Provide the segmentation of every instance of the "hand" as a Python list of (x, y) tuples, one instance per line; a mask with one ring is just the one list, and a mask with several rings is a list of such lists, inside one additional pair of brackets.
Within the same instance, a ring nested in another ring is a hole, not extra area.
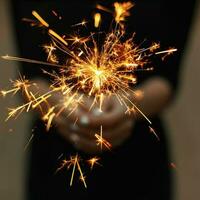
[[(125, 115), (125, 108), (119, 102), (115, 97), (111, 97), (104, 100), (102, 111), (104, 112), (100, 112), (98, 108), (94, 107), (90, 112), (89, 107), (91, 106), (92, 100), (87, 97), (84, 101), (84, 106), (78, 107), (76, 111), (66, 118), (67, 111), (64, 112), (58, 117), (54, 120), (59, 133), (67, 140), (71, 142), (76, 148), (90, 154), (97, 153), (102, 151), (108, 150), (106, 146), (102, 143), (102, 150), (101, 145), (97, 145), (97, 138), (95, 138), (95, 134), (98, 134), (100, 137), (100, 130), (102, 125), (103, 130), (102, 137), (112, 145), (112, 148), (116, 147), (122, 144), (131, 134), (134, 118), (130, 115)], [(77, 118), (79, 120), (74, 124), (74, 123)]]
[[(96, 145), (94, 133), (99, 133), (101, 124), (103, 128), (103, 137), (111, 143), (115, 147), (121, 144), (130, 136), (132, 127), (134, 121), (132, 117), (124, 114), (125, 110), (116, 99), (110, 98), (105, 100), (104, 104), (103, 113), (96, 112), (97, 108), (94, 108), (93, 112), (88, 112), (89, 105), (91, 102), (91, 100), (85, 100), (86, 108), (80, 106), (74, 113), (68, 117), (66, 117), (70, 112), (66, 110), (58, 117), (54, 118), (54, 122), (60, 134), (67, 140), (73, 143), (75, 147), (86, 152), (90, 153), (101, 152), (100, 147)], [(152, 116), (161, 112), (165, 108), (169, 101), (171, 97), (172, 93), (172, 89), (170, 83), (166, 80), (160, 77), (154, 77), (149, 79), (142, 84), (139, 89), (142, 90), (146, 97), (139, 100), (140, 104), (139, 108), (148, 116)], [(42, 93), (49, 90), (49, 86), (45, 82), (44, 80), (36, 80)], [(62, 95), (58, 98), (54, 98), (54, 102), (58, 102)], [(33, 88), (33, 93), (37, 93), (38, 89)], [(74, 123), (77, 118), (79, 119), (75, 126)]]
[[(73, 113), (69, 115), (70, 110), (66, 108), (56, 117), (54, 117), (53, 122), (56, 127), (58, 131), (63, 137), (65, 139), (70, 142), (78, 149), (88, 153), (95, 153), (103, 151), (108, 150), (102, 143), (102, 150), (101, 145), (97, 146), (97, 139), (94, 134), (101, 136), (100, 131), (102, 125), (102, 129), (103, 127), (102, 137), (111, 144), (113, 148), (120, 145), (129, 137), (131, 133), (134, 120), (131, 115), (125, 115), (125, 106), (122, 106), (119, 102), (116, 97), (110, 97), (105, 99), (102, 108), (103, 112), (100, 112), (96, 104), (90, 111), (89, 109), (91, 106), (93, 99), (91, 98), (85, 98), (83, 102)], [(48, 107), (44, 102), (42, 106), (44, 110), (52, 106), (57, 105), (63, 101), (63, 97), (61, 93), (56, 93), (48, 99)], [(40, 93), (45, 93), (49, 90), (49, 86), (45, 81), (41, 80), (37, 80), (33, 82), (36, 82), (39, 87), (35, 87), (31, 88), (32, 93), (37, 93), (39, 88)], [(57, 108), (56, 113), (58, 112), (59, 108)], [(40, 112), (40, 109), (37, 110)], [(40, 116), (43, 117), (43, 115)]]

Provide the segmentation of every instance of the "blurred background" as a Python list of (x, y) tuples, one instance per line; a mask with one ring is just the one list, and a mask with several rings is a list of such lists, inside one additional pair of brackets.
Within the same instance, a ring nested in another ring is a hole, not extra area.
[[(175, 177), (175, 200), (195, 200), (200, 196), (200, 192), (199, 188), (200, 182), (200, 117), (199, 119), (200, 108), (199, 104), (200, 100), (200, 95), (199, 91), (200, 81), (199, 74), (200, 76), (200, 4), (197, 4), (194, 17), (184, 57), (182, 61), (182, 70), (180, 74), (181, 80), (179, 91), (174, 102), (166, 111), (163, 116), (168, 124), (170, 144), (171, 142), (172, 162), (176, 165), (173, 169)], [(29, 138), (25, 133), (28, 127), (30, 118), (29, 114), (22, 115), (16, 120), (11, 120), (5, 123), (7, 112), (6, 108), (12, 105), (16, 105), (19, 100), (16, 96), (12, 98), (0, 99), (0, 200), (24, 200), (24, 192), (23, 192), (25, 184), (24, 178), (26, 174), (26, 163), (28, 163), (28, 155), (29, 149), (23, 150)], [(9, 1), (5, 0), (0, 0), (0, 55), (10, 54), (11, 55), (17, 55), (13, 34), (13, 29), (10, 16), (9, 15)], [(0, 59), (0, 89), (8, 87), (10, 79), (15, 79), (18, 73), (17, 63), (13, 62), (6, 62)]]

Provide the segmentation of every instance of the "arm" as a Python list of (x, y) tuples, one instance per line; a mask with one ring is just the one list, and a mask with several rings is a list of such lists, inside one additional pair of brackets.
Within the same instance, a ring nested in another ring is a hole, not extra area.
[(163, 111), (163, 110), (167, 105), (171, 99), (172, 95), (172, 88), (169, 82), (165, 79), (161, 77), (157, 76), (158, 77), (153, 77), (147, 80), (140, 86), (137, 88), (140, 90), (144, 93), (144, 95), (141, 100), (140, 98), (137, 103), (137, 104), (141, 110), (146, 115), (150, 117), (154, 116), (154, 115), (158, 114)]

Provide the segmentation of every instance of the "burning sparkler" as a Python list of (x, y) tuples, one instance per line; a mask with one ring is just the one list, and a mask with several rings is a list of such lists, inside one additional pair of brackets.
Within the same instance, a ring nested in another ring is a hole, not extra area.
[[(12, 117), (26, 109), (27, 112), (32, 108), (41, 105), (42, 102), (47, 102), (52, 95), (57, 92), (61, 92), (65, 100), (62, 107), (57, 114), (55, 110), (58, 105), (51, 106), (42, 118), (48, 121), (47, 126), (48, 130), (53, 119), (53, 118), (66, 109), (71, 107), (73, 101), (73, 111), (79, 106), (84, 96), (93, 96), (94, 99), (90, 109), (96, 104), (99, 104), (100, 111), (102, 111), (102, 105), (106, 96), (115, 96), (122, 105), (126, 107), (128, 111), (135, 109), (138, 111), (147, 119), (142, 111), (139, 110), (131, 99), (135, 94), (132, 88), (137, 82), (137, 78), (135, 75), (135, 71), (140, 70), (152, 70), (152, 67), (146, 67), (150, 62), (149, 57), (152, 55), (165, 54), (165, 56), (177, 50), (176, 49), (172, 49), (161, 51), (157, 51), (160, 47), (160, 45), (154, 42), (149, 48), (141, 48), (134, 43), (134, 37), (124, 40), (125, 31), (123, 23), (130, 14), (129, 10), (134, 6), (131, 2), (119, 3), (115, 2), (114, 5), (114, 12), (97, 4), (97, 8), (112, 13), (115, 19), (116, 25), (114, 30), (107, 34), (103, 46), (99, 47), (94, 37), (94, 33), (93, 33), (87, 37), (79, 37), (77, 36), (67, 39), (71, 44), (66, 41), (63, 37), (50, 28), (49, 23), (45, 20), (35, 11), (32, 12), (33, 16), (37, 19), (41, 26), (46, 28), (53, 41), (50, 45), (45, 45), (43, 46), (47, 53), (47, 62), (44, 62), (8, 56), (1, 57), (8, 60), (15, 60), (50, 66), (59, 68), (59, 73), (43, 72), (50, 75), (50, 78), (53, 79), (53, 84), (50, 85), (50, 90), (48, 93), (37, 96), (28, 90), (30, 82), (22, 79), (15, 82), (13, 89), (6, 91), (1, 91), (2, 95), (5, 96), (10, 93), (14, 94), (21, 90), (25, 92), (30, 102), (11, 110), (8, 118)], [(65, 53), (71, 57), (70, 61), (67, 66), (59, 64), (56, 54), (57, 49)], [(95, 23), (94, 22), (95, 28), (99, 26), (101, 19), (101, 15), (97, 12), (94, 17)], [(85, 20), (75, 26), (86, 25)], [(70, 49), (75, 43), (77, 48)]]
[[(31, 22), (31, 25), (38, 25), (46, 29), (53, 42), (43, 46), (47, 54), (47, 62), (9, 56), (3, 56), (2, 59), (26, 62), (49, 66), (50, 71), (42, 71), (50, 77), (52, 84), (50, 84), (48, 92), (41, 94), (32, 92), (31, 87), (40, 87), (23, 77), (13, 82), (13, 88), (9, 90), (2, 90), (1, 93), (4, 97), (9, 94), (15, 94), (21, 90), (27, 99), (27, 103), (23, 104), (16, 108), (9, 109), (8, 118), (15, 117), (24, 111), (28, 112), (37, 108), (40, 112), (48, 130), (50, 129), (53, 120), (66, 110), (71, 114), (82, 104), (84, 104), (84, 97), (92, 96), (93, 100), (89, 110), (98, 105), (100, 111), (102, 111), (102, 106), (105, 98), (112, 96), (116, 98), (126, 109), (125, 113), (137, 110), (150, 124), (150, 121), (140, 109), (134, 104), (133, 99), (138, 95), (134, 92), (133, 87), (137, 82), (136, 71), (145, 70), (152, 70), (150, 56), (162, 54), (166, 56), (177, 50), (173, 48), (167, 50), (159, 51), (160, 46), (158, 43), (154, 43), (150, 46), (146, 48), (142, 48), (134, 43), (134, 35), (125, 40), (125, 27), (124, 22), (130, 14), (130, 10), (133, 6), (132, 2), (119, 3), (115, 1), (113, 11), (98, 4), (96, 8), (113, 14), (115, 21), (115, 27), (111, 32), (107, 33), (102, 46), (100, 46), (95, 38), (97, 34), (93, 33), (87, 37), (73, 36), (66, 38), (50, 28), (50, 24), (37, 12), (33, 10), (32, 14), (37, 21), (25, 19), (23, 20)], [(79, 162), (79, 158), (77, 154), (75, 157), (71, 157), (70, 161), (63, 161), (63, 166), (71, 167), (73, 164), (73, 170), (70, 184), (72, 186), (75, 168), (77, 168), (81, 176), (82, 181), (87, 188), (86, 183)], [(95, 134), (96, 141), (100, 148), (104, 146), (108, 149), (111, 149), (111, 144), (103, 138), (102, 125), (100, 134)], [(57, 56), (58, 51), (64, 52), (71, 59), (65, 65), (59, 63), (61, 63)], [(51, 97), (58, 93), (63, 96), (60, 102), (52, 106), (49, 102)], [(101, 22), (101, 16), (99, 12), (94, 15), (94, 26), (99, 29)], [(84, 20), (72, 27), (86, 26), (88, 22)], [(99, 159), (90, 160), (91, 168)], [(51, 72), (50, 67), (56, 67), (59, 72)], [(53, 11), (54, 16), (58, 16), (57, 12)]]

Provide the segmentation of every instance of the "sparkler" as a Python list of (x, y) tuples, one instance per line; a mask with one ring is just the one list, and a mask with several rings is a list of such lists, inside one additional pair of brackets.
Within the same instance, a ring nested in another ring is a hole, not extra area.
[[(176, 51), (178, 49), (171, 48), (167, 50), (158, 51), (161, 45), (153, 42), (151, 46), (144, 48), (134, 42), (134, 35), (127, 39), (124, 38), (126, 32), (124, 23), (126, 19), (130, 14), (130, 9), (135, 5), (131, 2), (126, 2), (122, 3), (114, 2), (114, 11), (97, 4), (97, 9), (111, 13), (115, 20), (115, 26), (113, 30), (106, 34), (102, 47), (100, 46), (95, 38), (100, 33), (91, 33), (88, 37), (74, 36), (66, 37), (59, 34), (54, 30), (52, 30), (50, 25), (38, 12), (34, 11), (32, 13), (36, 20), (31, 20), (24, 18), (24, 20), (30, 22), (32, 26), (37, 25), (46, 29), (51, 38), (52, 42), (43, 46), (47, 54), (47, 62), (9, 56), (2, 56), (3, 59), (32, 63), (49, 66), (49, 71), (42, 71), (49, 76), (51, 81), (48, 92), (41, 94), (32, 92), (31, 88), (40, 87), (23, 77), (17, 80), (12, 82), (13, 86), (11, 90), (1, 90), (2, 97), (11, 94), (15, 94), (21, 91), (27, 97), (27, 103), (21, 105), (16, 108), (9, 109), (8, 118), (16, 117), (24, 111), (28, 112), (35, 109), (40, 111), (42, 118), (46, 125), (46, 129), (49, 130), (55, 117), (58, 117), (63, 111), (67, 110), (70, 116), (80, 105), (84, 104), (84, 97), (92, 96), (93, 100), (89, 110), (98, 105), (100, 111), (102, 112), (102, 106), (105, 98), (112, 96), (116, 98), (126, 109), (125, 113), (129, 113), (135, 111), (139, 112), (151, 125), (150, 121), (146, 116), (135, 104), (133, 100), (139, 94), (134, 92), (133, 87), (137, 82), (135, 71), (152, 70), (150, 56), (163, 54), (164, 58), (168, 55)], [(67, 166), (69, 169), (73, 164), (73, 169), (70, 184), (72, 186), (75, 169), (76, 167), (80, 174), (84, 186), (87, 187), (79, 162), (80, 159), (77, 154), (68, 161), (64, 160), (61, 168)], [(106, 147), (107, 149), (111, 149), (111, 144), (103, 138), (102, 125), (100, 134), (95, 134), (96, 141), (100, 148)], [(70, 58), (67, 64), (60, 64), (57, 54), (58, 51), (64, 53)], [(101, 16), (99, 12), (94, 15), (94, 26), (100, 29), (101, 20)], [(62, 98), (57, 104), (51, 105), (50, 100), (52, 96), (59, 93)], [(72, 26), (72, 28), (86, 26), (88, 22), (84, 20)], [(97, 160), (97, 158), (89, 161), (92, 169)], [(57, 68), (58, 72), (51, 71), (51, 68)], [(59, 16), (56, 12), (52, 11), (55, 16)]]
[[(32, 12), (33, 16), (37, 19), (40, 25), (48, 29), (48, 32), (54, 42), (49, 45), (45, 45), (43, 46), (47, 53), (47, 62), (43, 62), (24, 58), (20, 58), (8, 56), (1, 57), (8, 60), (16, 60), (24, 62), (31, 62), (37, 64), (41, 64), (59, 68), (59, 74), (48, 72), (53, 80), (53, 84), (50, 85), (50, 91), (47, 93), (36, 97), (36, 94), (29, 94), (27, 80), (18, 80), (14, 85), (13, 89), (6, 91), (1, 91), (2, 95), (5, 96), (10, 93), (14, 94), (21, 90), (25, 90), (29, 100), (29, 103), (12, 110), (9, 114), (9, 118), (28, 107), (28, 110), (37, 106), (46, 101), (56, 92), (61, 92), (64, 98), (67, 102), (63, 103), (62, 109), (58, 113), (70, 107), (75, 98), (81, 93), (81, 95), (76, 102), (76, 109), (81, 102), (83, 96), (93, 96), (94, 99), (90, 109), (96, 104), (99, 104), (100, 111), (102, 111), (102, 105), (106, 96), (115, 96), (122, 105), (126, 107), (128, 111), (135, 109), (138, 111), (150, 122), (143, 112), (138, 108), (136, 106), (132, 100), (135, 94), (132, 88), (136, 83), (137, 79), (134, 73), (138, 70), (152, 70), (152, 67), (146, 67), (150, 62), (150, 55), (169, 54), (177, 50), (172, 48), (162, 51), (157, 51), (160, 47), (160, 45), (154, 42), (149, 48), (141, 48), (134, 43), (134, 36), (128, 39), (124, 40), (125, 31), (123, 23), (130, 14), (129, 10), (134, 6), (131, 2), (119, 3), (115, 2), (114, 5), (115, 11), (113, 12), (99, 5), (96, 7), (102, 10), (113, 13), (115, 19), (116, 25), (114, 30), (107, 34), (103, 45), (100, 49), (94, 37), (94, 33), (86, 37), (81, 37), (75, 36), (66, 40), (73, 42), (70, 44), (61, 36), (53, 30), (49, 28), (51, 26), (35, 11)], [(72, 57), (66, 66), (60, 64), (55, 52), (59, 50)], [(49, 109), (42, 118), (49, 121), (47, 124), (49, 130), (51, 120), (56, 116), (55, 109), (59, 105), (55, 105)], [(95, 27), (99, 26), (101, 19), (100, 14), (96, 13), (94, 17)], [(85, 20), (75, 26), (86, 25)], [(73, 51), (69, 48), (74, 45), (76, 45)]]

